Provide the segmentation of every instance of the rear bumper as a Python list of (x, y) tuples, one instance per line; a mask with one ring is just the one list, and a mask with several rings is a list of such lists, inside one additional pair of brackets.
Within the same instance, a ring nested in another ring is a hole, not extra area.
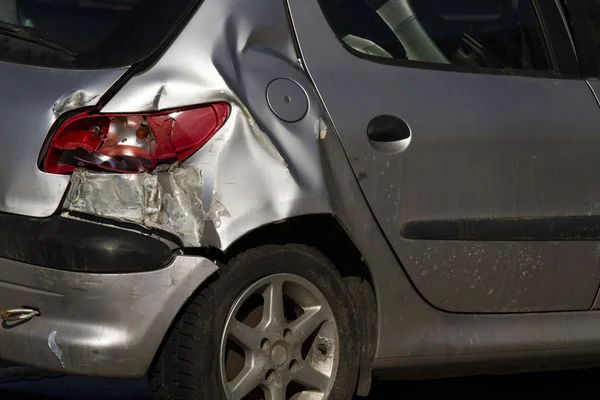
[(38, 309), (42, 315), (24, 323), (16, 324), (4, 323), (0, 329), (0, 359), (64, 373), (110, 377), (129, 378), (141, 377), (146, 373), (161, 342), (173, 320), (184, 303), (205, 280), (219, 268), (214, 263), (201, 257), (176, 256), (169, 265), (159, 270), (122, 274), (81, 273), (41, 267), (0, 258), (0, 308), (5, 309), (25, 306)]
[(143, 233), (102, 224), (58, 216), (47, 218), (34, 218), (12, 214), (0, 213), (0, 257), (29, 264), (68, 271), (112, 273), (136, 272), (159, 269), (169, 264), (173, 258), (171, 248), (163, 241), (150, 235), (150, 231)]

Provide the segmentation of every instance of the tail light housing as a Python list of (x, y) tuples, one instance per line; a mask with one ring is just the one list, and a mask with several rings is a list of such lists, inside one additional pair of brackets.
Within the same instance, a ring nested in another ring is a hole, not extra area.
[(229, 108), (226, 103), (216, 103), (184, 109), (142, 114), (101, 114), (88, 110), (66, 120), (58, 127), (50, 141), (42, 168), (47, 172), (57, 174), (69, 174), (79, 167), (85, 167), (115, 172), (132, 173), (140, 173), (150, 171), (161, 164), (169, 164), (186, 159), (204, 145), (221, 127), (228, 116)]

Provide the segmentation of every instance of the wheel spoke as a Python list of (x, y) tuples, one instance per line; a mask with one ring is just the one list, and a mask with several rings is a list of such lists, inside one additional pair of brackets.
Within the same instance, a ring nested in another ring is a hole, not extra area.
[(274, 384), (268, 386), (268, 389), (265, 394), (266, 394), (266, 400), (286, 400), (286, 386), (278, 386)]
[(307, 363), (305, 361), (297, 371), (293, 372), (292, 377), (293, 380), (309, 389), (314, 390), (318, 390), (324, 393), (327, 388), (329, 381), (329, 377), (322, 373), (316, 370), (310, 365)]
[(247, 350), (258, 350), (260, 347), (261, 341), (263, 337), (261, 333), (256, 329), (248, 326), (236, 320), (231, 323), (229, 332), (231, 336), (239, 345), (243, 347)]
[[(234, 302), (227, 318), (221, 340), (220, 368), (222, 373), (224, 386), (230, 400), (243, 400), (256, 394), (267, 400), (286, 400), (290, 389), (301, 390), (300, 397), (320, 398), (328, 396), (336, 373), (335, 365), (339, 362), (339, 334), (332, 310), (324, 296), (309, 280), (293, 274), (279, 273), (261, 278), (246, 288)], [(300, 311), (296, 320), (288, 322), (288, 305), (291, 313)], [(228, 351), (233, 351), (240, 356), (233, 357)]]
[(269, 325), (278, 322), (285, 323), (283, 297), (283, 282), (278, 280), (273, 282), (268, 285), (263, 294), (264, 302), (263, 321)]
[(305, 310), (305, 313), (289, 324), (289, 328), (303, 344), (329, 317), (328, 313), (321, 307)]
[(250, 366), (246, 366), (238, 375), (233, 381), (229, 383), (230, 390), (234, 400), (241, 400), (253, 390), (261, 384), (262, 380), (261, 371), (262, 370), (259, 366), (254, 365)]

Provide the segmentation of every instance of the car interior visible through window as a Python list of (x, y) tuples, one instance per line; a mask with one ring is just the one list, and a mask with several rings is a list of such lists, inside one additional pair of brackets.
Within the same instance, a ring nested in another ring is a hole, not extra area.
[(592, 36), (596, 50), (596, 59), (600, 62), (600, 0), (589, 0), (588, 6), (587, 21), (591, 31)]
[(386, 0), (319, 0), (326, 17), (339, 39), (356, 52), (376, 57), (420, 62), (505, 70), (550, 70), (550, 59), (543, 32), (532, 0)]

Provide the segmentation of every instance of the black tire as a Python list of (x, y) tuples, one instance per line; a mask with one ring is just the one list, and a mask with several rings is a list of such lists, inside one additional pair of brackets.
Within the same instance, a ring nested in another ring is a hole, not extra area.
[(177, 365), (177, 355), (179, 335), (180, 320), (175, 322), (169, 331), (161, 349), (161, 353), (157, 359), (156, 364), (151, 367), (150, 376), (150, 390), (154, 399), (171, 400), (177, 399), (177, 375), (169, 371), (176, 371)]
[(220, 373), (220, 342), (228, 314), (237, 297), (248, 287), (262, 278), (275, 274), (285, 273), (297, 275), (309, 281), (321, 291), (333, 312), (339, 335), (339, 363), (332, 391), (327, 400), (348, 400), (353, 398), (358, 380), (359, 360), (357, 321), (352, 299), (340, 275), (330, 261), (319, 252), (307, 246), (289, 244), (281, 246), (265, 246), (246, 251), (235, 258), (226, 266), (220, 270), (218, 278), (196, 295), (187, 305), (164, 344), (154, 369), (150, 376), (154, 398), (158, 400), (209, 400), (226, 399)]

